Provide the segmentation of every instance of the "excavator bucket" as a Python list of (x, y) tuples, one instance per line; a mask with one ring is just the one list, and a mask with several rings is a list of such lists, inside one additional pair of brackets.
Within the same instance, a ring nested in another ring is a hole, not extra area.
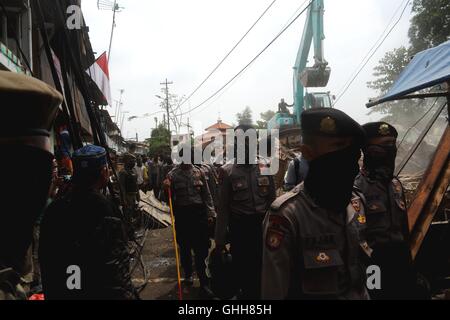
[(314, 87), (326, 87), (329, 81), (331, 73), (331, 69), (329, 68), (325, 68), (307, 67), (309, 68), (305, 68), (305, 69), (301, 75), (301, 79), (300, 79), (305, 88)]

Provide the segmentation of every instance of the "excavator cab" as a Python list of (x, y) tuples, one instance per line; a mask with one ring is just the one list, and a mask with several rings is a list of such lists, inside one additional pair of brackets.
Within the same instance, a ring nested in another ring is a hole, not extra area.
[(316, 92), (312, 93), (307, 93), (304, 100), (305, 100), (305, 109), (318, 108), (332, 108), (332, 97), (331, 97), (329, 92)]

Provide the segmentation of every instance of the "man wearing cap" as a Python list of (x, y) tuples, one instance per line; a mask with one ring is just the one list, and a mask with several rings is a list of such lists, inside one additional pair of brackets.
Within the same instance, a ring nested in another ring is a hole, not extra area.
[(363, 127), (366, 133), (366, 142), (364, 148), (364, 165), (354, 184), (362, 190), (367, 202), (367, 240), (374, 251), (372, 256), (374, 264), (381, 268), (382, 289), (370, 291), (372, 298), (379, 299), (408, 298), (413, 291), (411, 290), (412, 278), (411, 257), (407, 242), (409, 238), (409, 229), (406, 202), (402, 184), (394, 174), (396, 164), (397, 150), (396, 144), (398, 135), (397, 129), (385, 122), (367, 123)]
[(44, 293), (47, 300), (118, 300), (133, 299), (137, 297), (131, 282), (130, 271), (130, 262), (121, 217), (115, 206), (100, 193), (106, 187), (109, 177), (105, 148), (89, 145), (75, 152), (73, 156), (74, 169), (73, 188), (68, 194), (52, 203), (47, 210), (41, 225), (41, 233), (39, 255)]
[(339, 110), (328, 108), (316, 108), (303, 112), (301, 121), (303, 136), (302, 154), (309, 163), (309, 172), (306, 181), (275, 201), (272, 205), (264, 222), (264, 239), (262, 281), (262, 298), (270, 300), (297, 299), (367, 299), (366, 280), (366, 272), (363, 258), (368, 258), (371, 252), (364, 238), (364, 232), (366, 220), (362, 195), (354, 189), (354, 180), (359, 171), (358, 162), (361, 156), (361, 148), (364, 141), (364, 132), (360, 125), (347, 115)]
[[(31, 77), (10, 72), (0, 71), (0, 100), (2, 104), (2, 114), (0, 118), (0, 147), (8, 156), (0, 156), (0, 174), (2, 186), (0, 196), (0, 201), (3, 207), (0, 211), (0, 300), (27, 299), (21, 284), (20, 275), (23, 271), (23, 261), (32, 240), (33, 228), (38, 217), (45, 207), (52, 179), (52, 168), (54, 156), (51, 152), (50, 143), (50, 131), (62, 100), (62, 96), (53, 88), (41, 81)], [(24, 181), (31, 192), (23, 193)], [(17, 170), (17, 168), (27, 168), (27, 170)]]
[[(276, 197), (274, 181), (272, 176), (263, 176), (256, 160), (257, 142), (257, 134), (254, 127), (245, 125), (236, 127), (235, 152), (236, 158), (234, 162), (227, 164), (219, 169), (219, 206), (215, 239), (217, 252), (224, 251), (227, 240), (228, 231), (231, 244), (231, 251), (236, 281), (241, 291), (240, 298), (244, 300), (251, 300), (260, 299), (261, 268), (262, 254), (262, 222), (268, 209)], [(246, 137), (244, 146), (245, 156), (242, 162), (238, 161), (239, 157), (236, 151), (240, 150), (239, 145), (244, 141), (237, 136)], [(250, 143), (249, 138), (253, 134), (255, 146)]]

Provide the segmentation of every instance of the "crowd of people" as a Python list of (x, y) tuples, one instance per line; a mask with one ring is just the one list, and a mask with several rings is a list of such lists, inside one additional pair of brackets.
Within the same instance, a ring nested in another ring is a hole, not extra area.
[[(260, 164), (253, 161), (249, 139), (245, 140), (245, 155), (243, 164), (232, 160), (223, 165), (211, 163), (194, 164), (194, 159), (174, 165), (169, 157), (158, 156), (152, 159), (137, 155), (132, 150), (122, 157), (123, 167), (116, 182), (125, 199), (117, 202), (111, 178), (107, 150), (99, 146), (87, 145), (71, 154), (73, 171), (70, 181), (58, 175), (58, 167), (50, 147), (49, 131), (62, 99), (60, 94), (40, 80), (0, 71), (0, 96), (5, 101), (14, 101), (15, 106), (0, 122), (0, 146), (15, 157), (1, 157), (2, 182), (9, 187), (0, 194), (3, 203), (14, 203), (14, 207), (0, 212), (0, 299), (26, 299), (33, 290), (24, 286), (24, 277), (30, 270), (29, 265), (34, 255), (34, 290), (42, 284), (41, 291), (47, 300), (110, 299), (140, 299), (131, 281), (128, 225), (135, 219), (141, 191), (153, 191), (155, 196), (162, 201), (172, 200), (176, 224), (176, 231), (185, 286), (193, 286), (194, 269), (200, 283), (200, 296), (205, 299), (236, 297), (241, 300), (278, 299), (397, 299), (426, 297), (424, 287), (418, 284), (408, 245), (409, 234), (406, 203), (401, 182), (394, 176), (397, 132), (390, 124), (382, 122), (361, 125), (343, 112), (335, 109), (317, 108), (305, 111), (301, 116), (302, 138), (302, 159), (292, 167), (301, 173), (301, 180), (289, 180), (288, 192), (277, 198), (273, 176), (264, 175)], [(381, 272), (381, 286), (366, 286), (369, 266), (377, 266)], [(222, 261), (230, 273), (217, 272), (207, 261)], [(256, 129), (242, 124), (235, 129), (237, 135)], [(24, 109), (35, 116), (21, 122)], [(225, 276), (230, 290), (220, 288)], [(21, 194), (25, 180), (29, 192)], [(359, 164), (363, 154), (364, 158), (362, 169)], [(218, 293), (227, 291), (227, 296)]]

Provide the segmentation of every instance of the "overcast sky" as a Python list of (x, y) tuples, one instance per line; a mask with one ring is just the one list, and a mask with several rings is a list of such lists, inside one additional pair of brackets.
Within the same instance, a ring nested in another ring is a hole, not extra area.
[[(118, 0), (124, 10), (118, 14), (111, 55), (110, 72), (113, 99), (119, 100), (119, 89), (124, 89), (124, 110), (130, 112), (129, 116), (137, 116), (160, 111), (159, 100), (154, 96), (161, 94), (161, 82), (167, 78), (174, 83), (170, 88), (171, 92), (180, 96), (190, 94), (217, 64), (264, 10), (273, 0), (152, 0)], [(190, 114), (191, 122), (195, 124), (196, 134), (200, 134), (203, 129), (216, 122), (219, 116), (229, 124), (236, 122), (235, 115), (248, 105), (253, 111), (255, 120), (259, 120), (259, 114), (270, 109), (276, 110), (281, 98), (285, 98), (289, 104), (293, 101), (292, 72), (304, 25), (304, 17), (301, 17), (240, 77), (222, 95)], [(395, 12), (406, 0), (325, 0), (325, 57), (333, 70), (327, 90), (337, 95), (370, 49), (385, 29)], [(186, 111), (200, 103), (224, 84), (254, 57), (286, 24), (304, 0), (278, 0), (257, 26), (215, 74), (190, 101), (182, 107)], [(408, 45), (407, 33), (411, 16), (409, 7), (402, 19), (338, 104), (337, 107), (361, 122), (377, 119), (373, 116), (368, 118), (365, 103), (376, 94), (365, 85), (372, 79), (373, 68), (387, 51), (402, 45)], [(97, 10), (96, 0), (82, 0), (82, 8), (88, 26), (93, 47), (98, 55), (108, 50), (113, 12)], [(154, 124), (154, 116), (125, 123), (123, 134), (129, 139), (138, 133), (140, 141), (149, 137)], [(114, 114), (114, 109), (110, 107), (110, 113)]]

